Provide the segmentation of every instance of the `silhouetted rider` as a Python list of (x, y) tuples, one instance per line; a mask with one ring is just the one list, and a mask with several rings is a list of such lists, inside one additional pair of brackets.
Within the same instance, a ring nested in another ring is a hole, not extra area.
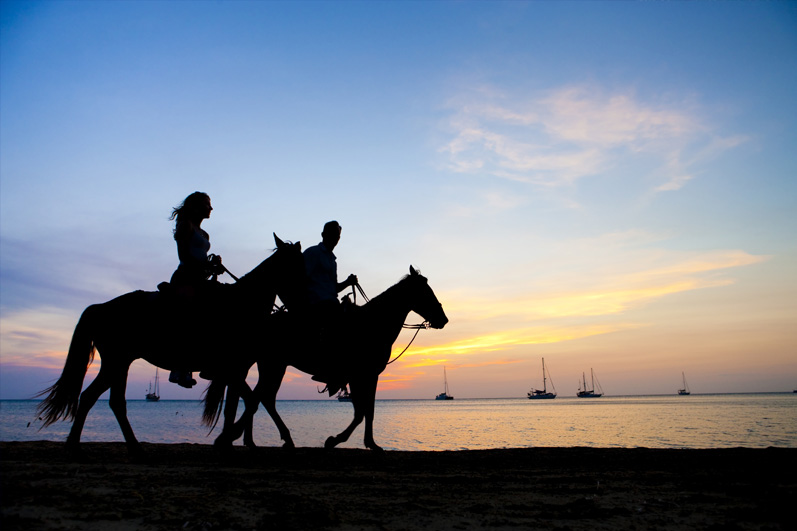
[[(342, 228), (337, 221), (330, 221), (324, 225), (321, 242), (317, 245), (310, 247), (303, 252), (308, 283), (308, 309), (312, 327), (318, 331), (318, 340), (322, 343), (328, 342), (334, 335), (341, 323), (343, 310), (338, 298), (338, 293), (348, 287), (358, 284), (357, 275), (350, 274), (344, 282), (337, 282), (337, 264), (333, 250), (339, 242)], [(347, 383), (335, 375), (335, 361), (334, 357), (322, 357), (330, 365), (325, 369), (320, 370), (312, 379), (326, 384), (330, 397)]]
[[(223, 273), (224, 269), (220, 257), (215, 256), (209, 261), (208, 254), (210, 243), (208, 233), (201, 228), (202, 221), (209, 218), (212, 208), (210, 198), (206, 193), (194, 192), (187, 197), (180, 206), (174, 208), (170, 219), (175, 220), (174, 237), (177, 244), (179, 264), (171, 278), (170, 285), (180, 296), (187, 298), (209, 298), (214, 287), (209, 280), (211, 276)], [(190, 371), (174, 370), (169, 377), (169, 381), (190, 389), (196, 382)]]

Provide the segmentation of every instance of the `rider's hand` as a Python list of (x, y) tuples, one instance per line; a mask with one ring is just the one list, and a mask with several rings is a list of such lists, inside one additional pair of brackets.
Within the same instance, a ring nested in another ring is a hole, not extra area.
[(353, 286), (357, 284), (358, 284), (358, 279), (356, 275), (352, 274), (348, 277), (346, 282), (348, 286)]
[(222, 258), (218, 255), (213, 255), (209, 257), (209, 261), (210, 269), (213, 274), (219, 275), (224, 273), (225, 269), (222, 263)]

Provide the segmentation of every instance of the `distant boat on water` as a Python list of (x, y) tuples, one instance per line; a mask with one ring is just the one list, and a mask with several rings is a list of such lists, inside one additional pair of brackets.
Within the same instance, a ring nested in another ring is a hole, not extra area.
[(435, 400), (452, 400), (455, 398), (449, 394), (449, 387), (448, 389), (446, 370), (444, 366), (444, 390), (441, 394), (436, 395)]
[(542, 390), (533, 388), (527, 393), (528, 399), (554, 399), (556, 396), (555, 387), (551, 378), (552, 389), (553, 387), (553, 392), (547, 391), (547, 380), (550, 379), (550, 374), (546, 370), (544, 362), (544, 358), (542, 358), (543, 387)]
[(345, 402), (351, 402), (351, 396), (348, 390), (347, 386), (340, 390), (336, 396), (338, 401)]
[(582, 380), (579, 384), (579, 390), (577, 393), (577, 397), (582, 398), (595, 398), (603, 396), (603, 391), (601, 387), (599, 381), (597, 385), (599, 392), (596, 392), (594, 371), (591, 367), (591, 389), (587, 389), (585, 375), (586, 374), (582, 373)]
[(159, 392), (159, 378), (158, 369), (156, 366), (156, 370), (154, 382), (154, 389), (152, 381), (150, 381), (148, 391), (145, 396), (146, 401), (157, 401), (160, 399)]
[(685, 378), (685, 375), (682, 371), (683, 388), (679, 389), (678, 391), (678, 395), (684, 395), (682, 396), (690, 395), (691, 393)]

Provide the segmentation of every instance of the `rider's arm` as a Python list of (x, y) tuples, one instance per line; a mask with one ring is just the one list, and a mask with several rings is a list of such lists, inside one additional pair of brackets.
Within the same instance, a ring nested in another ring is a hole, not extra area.
[(358, 279), (356, 275), (351, 274), (345, 281), (338, 283), (336, 287), (338, 292), (339, 292), (350, 286), (354, 286), (358, 283)]

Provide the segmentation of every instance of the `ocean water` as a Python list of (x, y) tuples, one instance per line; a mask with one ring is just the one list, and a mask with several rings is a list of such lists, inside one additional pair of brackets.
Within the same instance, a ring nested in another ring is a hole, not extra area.
[[(416, 400), (380, 400), (376, 401), (374, 437), (384, 449), (418, 451), (537, 447), (638, 447), (661, 448), (797, 447), (797, 393), (712, 395), (604, 397), (595, 399), (558, 398), (554, 400), (502, 399), (456, 399), (452, 401)], [(210, 444), (220, 432), (218, 428), (212, 433), (200, 423), (201, 405), (198, 401), (165, 400), (154, 403), (132, 399), (128, 404), (128, 416), (139, 441), (155, 443), (189, 443)], [(327, 437), (343, 430), (353, 418), (352, 404), (333, 400), (278, 401), (277, 408), (290, 429), (297, 447), (321, 447)], [(0, 401), (0, 441), (65, 441), (71, 422), (60, 422), (43, 429), (35, 414), (38, 401)], [(89, 415), (81, 440), (100, 442), (124, 441), (120, 429), (106, 401), (99, 401)], [(279, 434), (262, 406), (255, 418), (255, 442), (261, 446), (280, 446)], [(363, 429), (362, 424), (342, 447), (362, 448)]]

